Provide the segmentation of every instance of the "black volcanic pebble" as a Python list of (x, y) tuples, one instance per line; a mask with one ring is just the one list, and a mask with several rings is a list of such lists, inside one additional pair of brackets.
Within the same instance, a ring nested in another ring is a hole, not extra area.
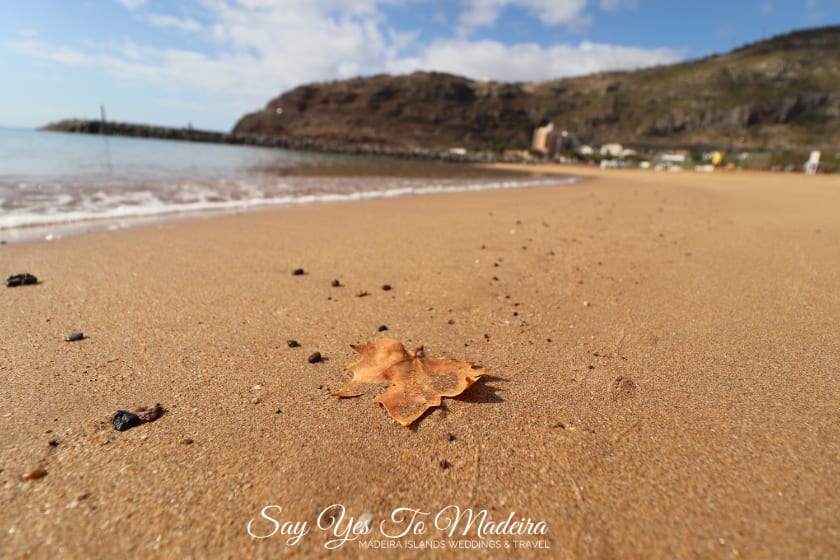
[(304, 269), (300, 268), (299, 268), (292, 270), (292, 275), (297, 276), (302, 275), (306, 274), (305, 273)]
[(385, 325), (380, 325), (377, 329), (378, 332), (383, 332), (388, 330), (388, 327)]
[(393, 287), (389, 284), (385, 284), (380, 288), (385, 291), (390, 291), (392, 288)]
[(300, 347), (300, 343), (298, 341), (294, 340), (287, 340), (287, 343), (288, 347), (293, 348), (295, 348)]
[(78, 341), (83, 339), (85, 338), (83, 333), (81, 332), (74, 332), (64, 338), (66, 342), (69, 342)]
[(307, 358), (308, 363), (312, 364), (322, 362), (323, 358), (320, 352), (316, 352), (312, 354)]
[(341, 287), (341, 283), (338, 279), (334, 279), (331, 283), (331, 286), (334, 287)]
[(118, 431), (124, 431), (134, 427), (139, 426), (142, 422), (139, 416), (124, 410), (117, 410), (114, 414), (112, 421), (113, 428)]
[(17, 274), (8, 276), (5, 282), (6, 287), (16, 287), (26, 285), (30, 285), (37, 284), (38, 280), (34, 275), (27, 273)]

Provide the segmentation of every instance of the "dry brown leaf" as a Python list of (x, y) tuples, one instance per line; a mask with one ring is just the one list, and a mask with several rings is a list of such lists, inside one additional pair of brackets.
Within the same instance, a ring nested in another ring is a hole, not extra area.
[(333, 395), (340, 397), (355, 397), (361, 394), (358, 385), (388, 383), (389, 387), (373, 401), (383, 405), (391, 416), (404, 426), (408, 426), (421, 416), (428, 408), (441, 405), (441, 397), (451, 397), (459, 395), (487, 372), (484, 368), (474, 369), (472, 363), (424, 358), (422, 345), (410, 353), (398, 340), (385, 338), (351, 347), (363, 356), (359, 361), (347, 367), (354, 373), (353, 379)]

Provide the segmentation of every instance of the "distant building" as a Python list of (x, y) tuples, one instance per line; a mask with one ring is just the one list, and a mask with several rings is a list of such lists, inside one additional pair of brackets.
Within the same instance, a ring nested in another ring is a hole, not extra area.
[(622, 156), (623, 150), (623, 145), (616, 143), (609, 143), (601, 146), (600, 151), (600, 155), (606, 157), (610, 157), (617, 158)]
[(660, 152), (655, 156), (654, 161), (655, 163), (684, 165), (692, 162), (691, 154), (689, 150), (673, 150), (667, 151)]
[(548, 152), (549, 138), (553, 132), (553, 123), (549, 122), (536, 128), (533, 133), (532, 144), (532, 150), (543, 153)]
[(507, 157), (527, 159), (531, 157), (531, 155), (528, 150), (505, 149), (503, 152), (503, 156)]
[(804, 173), (811, 175), (817, 174), (820, 168), (821, 151), (811, 151), (808, 161), (804, 165)]

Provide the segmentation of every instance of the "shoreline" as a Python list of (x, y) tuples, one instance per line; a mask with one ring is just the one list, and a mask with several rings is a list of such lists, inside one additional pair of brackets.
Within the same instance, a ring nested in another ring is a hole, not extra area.
[(146, 225), (195, 219), (202, 219), (233, 214), (239, 214), (312, 204), (360, 202), (365, 200), (394, 198), (404, 196), (423, 196), (456, 192), (469, 192), (528, 188), (542, 186), (570, 185), (580, 180), (577, 176), (557, 171), (545, 171), (544, 175), (529, 178), (524, 177), (530, 170), (511, 167), (505, 170), (522, 172), (522, 177), (514, 180), (505, 176), (475, 179), (476, 183), (462, 186), (443, 186), (397, 187), (383, 191), (358, 191), (350, 193), (332, 193), (289, 195), (277, 200), (265, 199), (256, 199), (241, 201), (226, 206), (189, 209), (165, 208), (154, 213), (122, 216), (117, 215), (85, 218), (71, 221), (39, 224), (5, 228), (0, 228), (0, 242), (13, 243), (42, 240), (52, 241), (72, 236), (105, 231), (114, 231)]
[[(471, 542), (500, 544), (499, 557), (513, 557), (512, 543), (525, 557), (832, 557), (840, 554), (837, 452), (840, 343), (836, 340), (840, 303), (837, 295), (840, 180), (762, 173), (696, 174), (574, 168), (584, 179), (574, 185), (379, 199), (347, 204), (316, 204), (169, 223), (0, 247), (5, 274), (31, 272), (41, 284), (2, 289), (0, 327), (6, 335), (0, 354), (0, 499), (7, 512), (0, 524), (4, 553), (12, 558), (125, 554), (164, 557), (358, 557), (375, 543), (399, 544), (401, 557), (422, 558), (438, 551), (416, 546), (448, 539), (430, 518), (422, 534), (393, 539), (392, 512), (411, 507), (433, 515), (451, 506), (487, 512), (485, 540), (472, 529), (445, 548), (452, 557), (475, 558)], [(388, 335), (411, 347), (424, 343), (428, 357), (472, 362), (490, 370), (478, 383), (405, 429), (372, 403), (379, 387), (357, 398), (337, 400), (330, 395), (348, 380), (345, 367), (358, 358), (349, 345)], [(372, 520), (372, 532), (328, 550), (332, 532), (317, 528), (320, 514), (338, 503), (347, 518)], [(160, 402), (165, 415), (123, 433), (110, 428), (113, 411), (148, 407)], [(291, 534), (265, 537), (274, 525), (260, 514), (271, 505), (270, 516), (311, 529), (296, 542)], [(513, 522), (545, 529), (544, 534), (511, 534)], [(318, 350), (326, 361), (308, 364), (307, 356)], [(81, 341), (64, 342), (65, 335), (84, 331)]]

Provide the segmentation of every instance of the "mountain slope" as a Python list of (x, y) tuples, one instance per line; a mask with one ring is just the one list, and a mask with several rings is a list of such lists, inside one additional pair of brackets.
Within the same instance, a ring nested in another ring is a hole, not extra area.
[(546, 119), (566, 130), (579, 142), (596, 143), (616, 142), (644, 146), (705, 145), (735, 148), (741, 146), (774, 149), (840, 149), (840, 27), (827, 27), (794, 32), (703, 59), (633, 71), (608, 73), (537, 83), (478, 82), (447, 74), (419, 72), (401, 76), (382, 75), (298, 87), (269, 102), (263, 110), (244, 116), (234, 127), (233, 134), (254, 138), (345, 143), (369, 143), (389, 146), (439, 148), (462, 146), (473, 149), (528, 148), (533, 128)]

